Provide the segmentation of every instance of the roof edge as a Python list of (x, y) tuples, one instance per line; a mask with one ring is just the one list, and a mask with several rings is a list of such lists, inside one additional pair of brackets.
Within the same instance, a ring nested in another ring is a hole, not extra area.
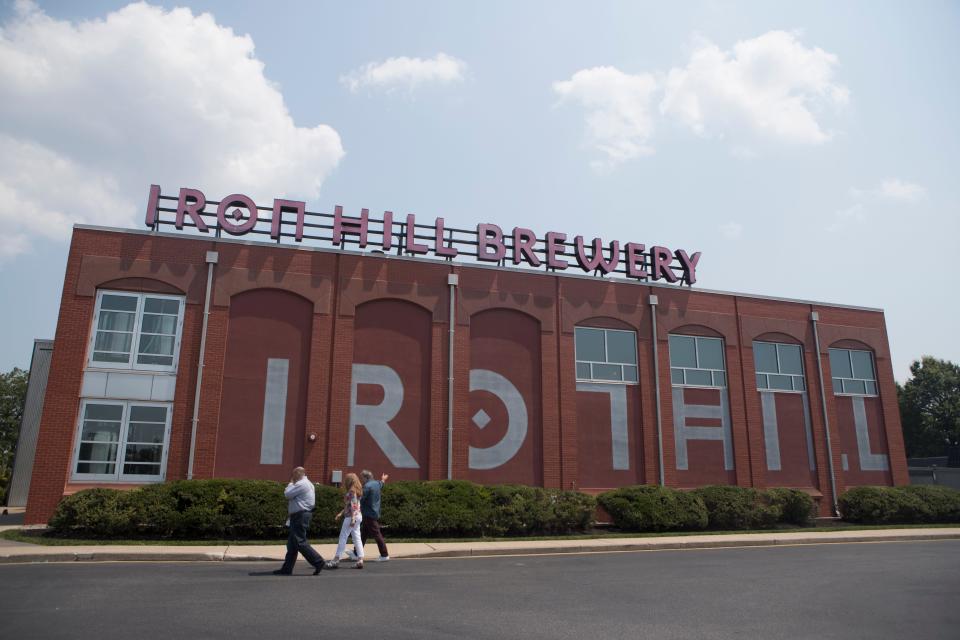
[[(73, 229), (152, 236), (181, 240), (192, 240), (216, 243), (238, 244), (278, 249), (310, 251), (358, 256), (365, 256), (440, 265), (461, 265), (465, 267), (544, 276), (597, 280), (596, 276), (557, 272), (537, 271), (482, 264), (443, 261), (410, 256), (404, 256), (310, 246), (294, 246), (234, 238), (210, 237), (188, 234), (179, 234), (138, 229), (130, 229), (75, 223)], [(670, 285), (651, 282), (618, 278), (602, 278), (603, 282), (634, 284), (671, 290), (732, 296), (754, 299), (802, 304), (879, 313), (884, 314), (883, 308), (868, 307), (777, 296), (730, 291), (699, 288), (682, 288)]]

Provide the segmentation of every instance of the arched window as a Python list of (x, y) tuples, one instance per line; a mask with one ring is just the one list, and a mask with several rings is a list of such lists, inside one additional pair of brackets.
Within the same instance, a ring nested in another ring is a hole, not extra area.
[(726, 377), (723, 340), (719, 338), (687, 335), (669, 335), (669, 350), (671, 370), (671, 380), (673, 385), (707, 387), (727, 387)]
[(753, 348), (756, 372), (756, 382), (758, 390), (795, 391), (805, 391), (805, 385), (802, 358), (802, 350), (800, 345), (759, 341), (753, 341)]
[(834, 394), (876, 396), (877, 394), (876, 376), (872, 352), (864, 350), (829, 348), (829, 355)]
[(128, 369), (162, 371), (176, 371), (183, 314), (184, 300), (182, 296), (148, 293), (139, 293), (98, 290), (89, 355), (89, 366), (116, 369)]
[(576, 377), (578, 381), (597, 382), (619, 382), (634, 384), (638, 383), (637, 353), (637, 340), (635, 331), (590, 327), (575, 327)]

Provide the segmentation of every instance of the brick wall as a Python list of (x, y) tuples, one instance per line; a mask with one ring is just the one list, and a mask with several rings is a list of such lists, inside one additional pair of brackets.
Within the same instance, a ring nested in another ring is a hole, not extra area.
[[(838, 493), (849, 485), (841, 469), (837, 405), (831, 391), (827, 349), (850, 340), (875, 353), (882, 419), (893, 484), (909, 482), (883, 313), (619, 282), (596, 278), (571, 278), (544, 273), (476, 268), (465, 264), (405, 260), (205, 239), (77, 229), (71, 243), (26, 520), (29, 524), (46, 522), (62, 495), (88, 485), (70, 483), (70, 467), (77, 426), (80, 390), (97, 288), (115, 286), (118, 281), (152, 283), (184, 293), (186, 302), (166, 475), (168, 480), (187, 477), (206, 276), (205, 252), (219, 251), (208, 329), (194, 461), (194, 478), (213, 477), (218, 438), (224, 437), (220, 417), (231, 296), (256, 288), (280, 288), (313, 302), (302, 463), (315, 481), (328, 482), (333, 469), (347, 470), (351, 371), (354, 360), (354, 319), (358, 305), (382, 299), (406, 300), (430, 313), (428, 432), (425, 475), (433, 480), (447, 477), (448, 273), (461, 275), (456, 300), (453, 477), (468, 477), (468, 436), (474, 428), (470, 409), (471, 319), (489, 309), (510, 309), (536, 321), (539, 331), (539, 388), (540, 440), (538, 446), (544, 487), (580, 488), (576, 381), (574, 328), (579, 325), (622, 327), (637, 331), (639, 381), (628, 430), (642, 456), (642, 479), (655, 484), (660, 473), (654, 371), (659, 370), (665, 483), (670, 487), (683, 484), (676, 467), (668, 336), (675, 332), (724, 338), (734, 463), (731, 483), (764, 488), (767, 482), (761, 401), (754, 382), (753, 341), (758, 338), (802, 344), (815, 465), (808, 491), (821, 499), (821, 512), (826, 515), (832, 502), (826, 438), (810, 312), (820, 312), (820, 343)], [(658, 362), (654, 363), (651, 309), (647, 297), (656, 293)]]

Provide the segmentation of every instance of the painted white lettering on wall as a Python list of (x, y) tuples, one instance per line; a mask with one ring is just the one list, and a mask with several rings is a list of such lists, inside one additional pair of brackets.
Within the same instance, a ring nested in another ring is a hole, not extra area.
[[(508, 416), (507, 430), (503, 438), (493, 446), (485, 448), (469, 447), (469, 468), (483, 470), (497, 468), (512, 459), (523, 445), (528, 430), (528, 417), (527, 408), (522, 396), (513, 384), (505, 377), (495, 372), (481, 369), (470, 370), (469, 392), (485, 391), (495, 395), (505, 406)], [(480, 410), (473, 418), (478, 427), (482, 428), (487, 425), (483, 417), (487, 415)]]
[[(402, 407), (404, 395), (404, 387), (398, 374), (391, 368), (383, 365), (353, 364), (352, 371), (350, 423), (348, 441), (348, 466), (353, 466), (355, 458), (355, 437), (357, 427), (364, 427), (394, 466), (403, 469), (416, 469), (420, 466), (390, 426), (389, 422), (396, 417)], [(376, 405), (358, 405), (358, 387), (363, 384), (380, 386), (383, 390), (383, 401)]]
[(285, 427), (288, 386), (289, 360), (281, 358), (268, 358), (267, 365), (261, 438), (260, 464), (282, 464)]
[(854, 396), (852, 400), (857, 444), (860, 469), (864, 471), (889, 471), (889, 462), (887, 454), (878, 454), (872, 453), (864, 399), (862, 396)]
[[(731, 425), (725, 390), (720, 392), (720, 405), (711, 405), (685, 404), (684, 389), (680, 387), (673, 387), (673, 414), (676, 454), (676, 469), (681, 470), (688, 470), (687, 441), (692, 440), (717, 440), (722, 442), (723, 447), (724, 469), (728, 471), (734, 469)], [(688, 426), (687, 418), (697, 418), (718, 419), (722, 422), (720, 427)]]
[[(419, 468), (419, 464), (397, 435), (390, 423), (396, 418), (402, 408), (404, 397), (404, 386), (400, 377), (394, 369), (385, 365), (354, 364), (352, 370), (350, 425), (348, 439), (348, 466), (355, 465), (356, 443), (356, 428), (364, 427), (395, 468)], [(481, 369), (470, 370), (470, 391), (484, 391), (493, 394), (506, 408), (508, 419), (507, 431), (500, 441), (487, 448), (469, 447), (469, 465), (470, 469), (492, 469), (503, 465), (513, 458), (524, 444), (528, 429), (528, 411), (522, 396), (515, 386), (505, 377), (495, 372)], [(359, 385), (377, 385), (383, 390), (383, 400), (377, 405), (358, 404), (358, 389)], [(481, 409), (471, 419), (482, 430), (490, 421), (490, 417)]]
[(627, 387), (622, 384), (610, 384), (578, 382), (577, 391), (609, 394), (611, 421), (610, 419), (612, 465), (614, 470), (630, 470), (627, 407)]

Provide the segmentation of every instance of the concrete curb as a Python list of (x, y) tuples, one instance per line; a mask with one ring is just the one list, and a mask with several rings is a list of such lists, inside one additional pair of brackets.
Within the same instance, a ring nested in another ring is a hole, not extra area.
[[(788, 533), (778, 534), (742, 534), (609, 540), (547, 541), (542, 543), (504, 542), (442, 543), (399, 543), (393, 546), (395, 559), (485, 557), (516, 555), (539, 555), (734, 548), (880, 542), (930, 541), (960, 539), (960, 528), (915, 530), (879, 530), (852, 532), (827, 532), (819, 534)], [(83, 562), (224, 562), (251, 561), (274, 562), (282, 559), (285, 549), (282, 545), (253, 547), (248, 554), (244, 552), (244, 546), (184, 547), (131, 547), (124, 549), (116, 546), (101, 548), (91, 546), (67, 548), (23, 546), (0, 547), (0, 564)]]
[(751, 540), (725, 540), (678, 542), (608, 544), (602, 545), (585, 545), (561, 547), (537, 547), (486, 549), (480, 548), (441, 550), (419, 554), (415, 558), (488, 557), (510, 555), (545, 555), (587, 553), (626, 552), (668, 550), (682, 550), (814, 545), (852, 543), (922, 541), (960, 539), (960, 534), (908, 535), (895, 535), (883, 537), (864, 537), (856, 536), (826, 539), (817, 537), (785, 540), (775, 539)]

